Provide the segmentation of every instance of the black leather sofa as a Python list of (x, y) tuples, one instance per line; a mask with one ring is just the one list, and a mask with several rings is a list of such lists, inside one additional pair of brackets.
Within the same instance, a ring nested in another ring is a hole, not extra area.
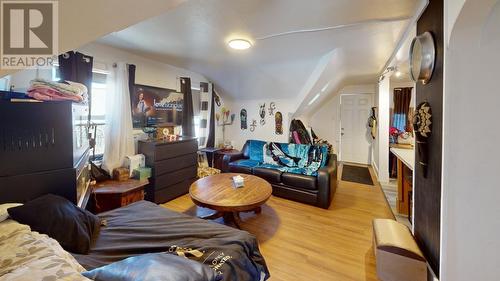
[(313, 176), (284, 172), (274, 169), (259, 167), (250, 167), (243, 165), (243, 162), (249, 158), (249, 146), (247, 141), (239, 154), (225, 155), (223, 161), (222, 171), (227, 172), (251, 174), (262, 178), (268, 181), (273, 186), (273, 195), (323, 208), (328, 209), (330, 205), (337, 187), (337, 156), (334, 154), (330, 154), (326, 165), (318, 170), (317, 176)]

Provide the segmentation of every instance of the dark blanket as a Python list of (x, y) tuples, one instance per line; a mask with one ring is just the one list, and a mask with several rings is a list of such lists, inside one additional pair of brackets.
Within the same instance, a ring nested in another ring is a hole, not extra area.
[(210, 222), (172, 211), (147, 201), (140, 201), (124, 207), (98, 215), (107, 222), (107, 226), (102, 226), (97, 240), (94, 246), (87, 255), (72, 254), (85, 269), (90, 270), (130, 257), (148, 253), (166, 252), (179, 255), (208, 265), (226, 280), (240, 281), (261, 280), (261, 274), (265, 275), (265, 279), (269, 278), (269, 271), (259, 250), (256, 238), (247, 232)]

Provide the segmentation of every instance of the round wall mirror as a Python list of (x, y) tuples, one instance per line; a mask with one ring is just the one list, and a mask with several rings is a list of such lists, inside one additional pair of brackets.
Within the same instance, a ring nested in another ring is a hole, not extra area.
[(419, 81), (426, 85), (430, 80), (434, 69), (436, 52), (435, 47), (433, 36), (430, 32), (426, 32), (414, 38), (411, 44), (410, 49), (410, 75), (414, 82), (417, 82)]

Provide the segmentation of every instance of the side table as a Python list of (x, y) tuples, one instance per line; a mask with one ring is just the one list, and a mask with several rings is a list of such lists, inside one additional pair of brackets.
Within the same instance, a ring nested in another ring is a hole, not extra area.
[(147, 179), (142, 181), (133, 179), (123, 181), (109, 180), (98, 183), (95, 185), (91, 186), (92, 190), (91, 196), (92, 198), (92, 204), (91, 208), (94, 213), (98, 213), (118, 208), (144, 199), (144, 187), (150, 183)]
[(227, 150), (220, 150), (215, 152), (214, 155), (214, 167), (220, 170), (222, 170), (223, 164), (223, 159), (225, 155), (230, 155), (239, 154), (240, 152), (239, 150), (233, 149), (229, 149)]

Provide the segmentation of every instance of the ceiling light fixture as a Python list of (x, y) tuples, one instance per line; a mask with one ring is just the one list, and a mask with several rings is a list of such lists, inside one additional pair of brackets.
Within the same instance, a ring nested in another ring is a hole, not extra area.
[(317, 94), (309, 101), (308, 106), (312, 105), (320, 96), (320, 93)]
[(402, 76), (402, 72), (398, 71), (396, 71), (395, 74), (395, 76), (399, 78), (400, 77)]
[(236, 50), (242, 50), (249, 49), (252, 45), (250, 41), (243, 39), (233, 39), (228, 42), (229, 47)]

